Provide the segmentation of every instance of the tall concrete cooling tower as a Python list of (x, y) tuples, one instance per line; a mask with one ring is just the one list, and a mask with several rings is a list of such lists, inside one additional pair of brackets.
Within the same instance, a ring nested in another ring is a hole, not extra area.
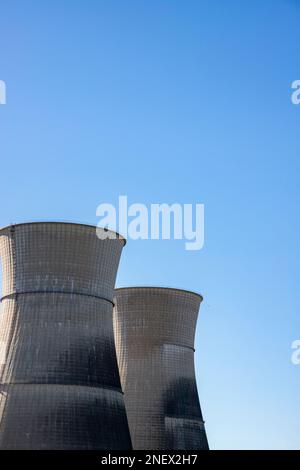
[(124, 240), (119, 238), (100, 240), (96, 235), (96, 227), (64, 223), (31, 223), (7, 227), (0, 231), (0, 253), (2, 261), (3, 277), (2, 308), (0, 320), (0, 342), (2, 353), (0, 372), (0, 449), (131, 449), (131, 443), (118, 371), (113, 334), (112, 311), (115, 278)]
[(202, 297), (195, 293), (175, 289), (134, 287), (115, 290), (116, 302), (114, 313), (114, 329), (120, 375), (125, 398), (125, 403), (133, 447), (136, 450), (178, 450), (209, 449), (197, 391), (194, 368), (194, 338), (198, 312)]

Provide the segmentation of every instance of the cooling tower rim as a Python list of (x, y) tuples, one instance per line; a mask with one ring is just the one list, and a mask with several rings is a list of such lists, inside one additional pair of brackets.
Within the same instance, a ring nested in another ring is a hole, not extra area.
[(12, 224), (6, 226), (0, 227), (0, 233), (6, 230), (17, 227), (29, 225), (62, 225), (71, 226), (71, 225), (81, 227), (91, 228), (95, 230), (99, 230), (107, 233), (107, 232), (112, 234), (116, 236), (115, 239), (122, 241), (125, 247), (127, 241), (122, 235), (115, 231), (94, 225), (85, 223), (82, 223), (70, 221), (57, 221), (53, 220), (55, 221), (31, 221)]
[(204, 301), (203, 300), (203, 296), (199, 293), (190, 290), (179, 288), (174, 287), (156, 286), (127, 286), (129, 287), (125, 287), (115, 288), (115, 295), (117, 295), (119, 291), (143, 290), (154, 291), (162, 291), (164, 292), (169, 291), (174, 293), (176, 292), (178, 293), (189, 294), (198, 298), (200, 298), (200, 302)]

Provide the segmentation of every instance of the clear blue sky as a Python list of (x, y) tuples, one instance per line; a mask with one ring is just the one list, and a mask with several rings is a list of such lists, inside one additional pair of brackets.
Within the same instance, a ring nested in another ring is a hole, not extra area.
[(96, 207), (102, 202), (116, 203), (119, 194), (128, 195), (129, 203), (204, 203), (206, 208), (205, 248), (198, 252), (186, 252), (182, 241), (129, 241), (123, 253), (117, 285), (166, 285), (200, 291), (204, 297), (197, 331), (196, 356), (198, 385), (211, 448), (225, 449), (236, 448), (300, 448), (300, 406), (299, 401), (300, 367), (291, 364), (291, 341), (300, 339), (299, 234), (300, 107), (291, 104), (291, 82), (300, 78), (300, 0), (205, 1), (161, 0), (88, 0), (2, 0), (0, 8), (0, 79), (7, 83), (7, 106), (0, 106), (0, 156), (1, 160), (0, 225), (29, 220), (71, 220), (97, 224)]

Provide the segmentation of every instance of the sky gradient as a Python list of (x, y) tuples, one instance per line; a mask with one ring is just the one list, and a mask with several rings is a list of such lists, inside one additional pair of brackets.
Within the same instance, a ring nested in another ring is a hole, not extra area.
[(116, 204), (119, 195), (128, 195), (128, 203), (205, 203), (205, 246), (200, 252), (185, 251), (183, 241), (129, 241), (123, 252), (117, 285), (159, 285), (195, 290), (204, 296), (197, 329), (196, 352), (197, 381), (210, 447), (214, 449), (300, 449), (300, 410), (299, 401), (300, 367), (291, 363), (291, 342), (300, 338), (299, 233), (300, 107), (291, 103), (291, 83), (300, 78), (300, 2), (296, 0), (203, 1), (161, 0), (142, 1), (105, 0), (2, 0), (0, 8), (0, 77), (7, 85), (7, 104), (0, 107), (0, 226), (31, 220), (67, 220), (97, 224), (96, 209), (101, 202)]

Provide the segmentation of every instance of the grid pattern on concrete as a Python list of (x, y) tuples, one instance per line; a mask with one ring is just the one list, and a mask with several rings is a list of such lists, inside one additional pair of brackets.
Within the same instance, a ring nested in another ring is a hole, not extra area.
[(202, 297), (191, 292), (174, 289), (152, 288), (118, 288), (115, 294), (114, 329), (120, 376), (125, 398), (125, 403), (131, 436), (134, 449), (176, 450), (209, 449), (196, 386), (194, 366), (194, 338), (198, 312)]
[(33, 223), (13, 226), (0, 230), (0, 251), (2, 255), (3, 270), (6, 274), (3, 280), (3, 288), (2, 295), (6, 296), (13, 293), (32, 292), (59, 292), (84, 294), (112, 300), (117, 267), (124, 243), (123, 239), (112, 240), (108, 238), (101, 240), (96, 236), (96, 227), (77, 224), (57, 223)]
[(3, 295), (0, 320), (0, 344), (4, 345), (0, 367), (0, 449), (131, 449), (131, 444), (123, 397), (121, 389), (113, 336), (112, 314), (114, 285), (119, 261), (124, 241), (117, 239), (98, 240), (94, 227), (64, 223), (34, 223), (8, 227), (0, 231), (0, 252), (3, 274)]

